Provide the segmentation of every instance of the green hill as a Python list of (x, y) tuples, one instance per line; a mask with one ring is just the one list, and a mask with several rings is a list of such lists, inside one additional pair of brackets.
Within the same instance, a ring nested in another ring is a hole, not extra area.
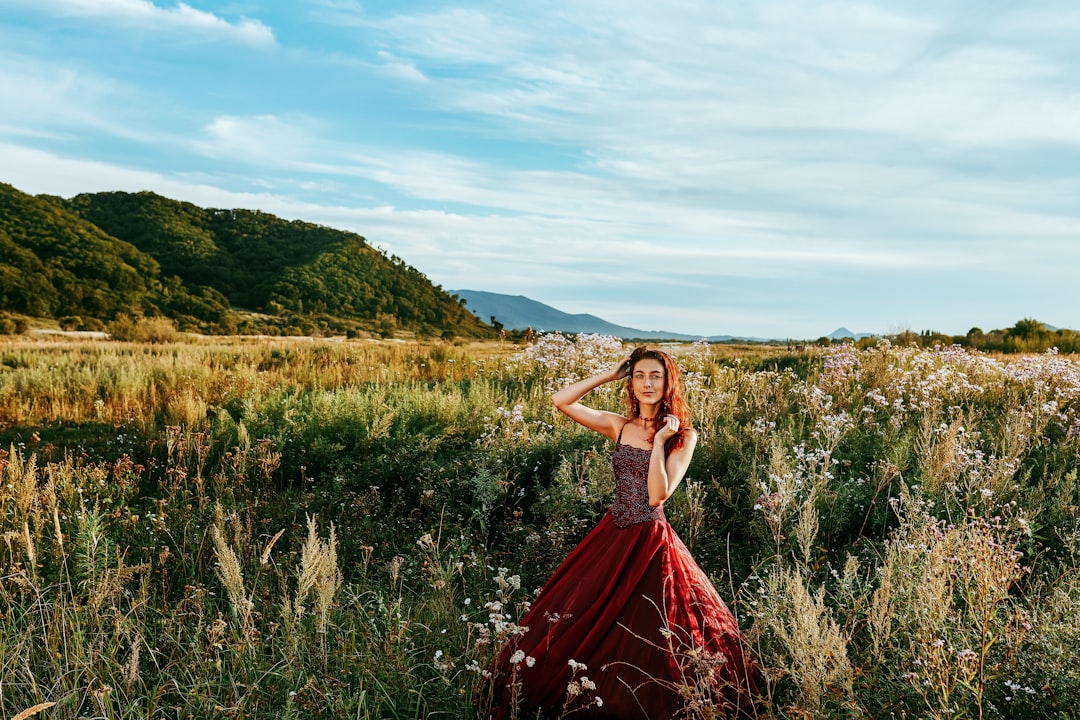
[(88, 318), (110, 319), (121, 313), (147, 314), (194, 313), (205, 323), (213, 323), (225, 311), (224, 298), (206, 298), (194, 295), (177, 283), (163, 280), (158, 262), (149, 254), (108, 234), (65, 208), (53, 198), (31, 196), (0, 183), (0, 310), (40, 317), (78, 316)]
[(264, 332), (363, 331), (386, 334), (401, 330), (428, 335), (486, 336), (492, 330), (467, 311), (458, 299), (434, 285), (415, 268), (370, 246), (361, 236), (305, 222), (285, 220), (257, 211), (207, 209), (147, 192), (82, 194), (68, 200), (47, 196), (32, 196), (0, 183), (0, 310), (46, 317), (73, 315), (106, 321), (121, 313), (163, 315), (176, 319), (181, 328), (209, 332)]
[(147, 284), (160, 275), (156, 262), (127, 243), (119, 241), (47, 200), (25, 195), (4, 184), (0, 189), (0, 306), (11, 311), (34, 315), (53, 316), (86, 312), (107, 315), (139, 303), (153, 289)]

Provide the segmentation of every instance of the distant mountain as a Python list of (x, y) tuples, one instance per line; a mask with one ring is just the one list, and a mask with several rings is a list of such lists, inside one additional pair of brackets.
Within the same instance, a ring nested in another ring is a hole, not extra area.
[(590, 314), (570, 314), (521, 295), (511, 295), (473, 290), (453, 290), (449, 292), (464, 299), (466, 307), (481, 320), (491, 323), (493, 319), (509, 330), (524, 330), (530, 327), (538, 332), (596, 333), (622, 338), (688, 340), (701, 339), (696, 337), (659, 331), (648, 331), (617, 325)]
[(826, 336), (832, 340), (852, 339), (857, 340), (867, 337), (871, 337), (874, 335), (870, 333), (854, 333), (845, 327), (841, 327)]
[(180, 329), (207, 332), (282, 332), (288, 334), (366, 332), (387, 335), (400, 331), (432, 336), (491, 337), (492, 330), (463, 307), (462, 303), (396, 256), (388, 256), (357, 234), (301, 221), (288, 221), (259, 211), (207, 209), (147, 192), (82, 194), (68, 200), (48, 195), (32, 196), (0, 182), (0, 311), (81, 322), (90, 329), (121, 314), (163, 315), (177, 321)]
[(767, 339), (724, 335), (707, 337), (655, 330), (644, 330), (618, 325), (589, 314), (570, 314), (521, 295), (510, 295), (474, 290), (454, 290), (449, 292), (463, 298), (466, 307), (480, 319), (490, 323), (493, 319), (512, 331), (530, 328), (539, 332), (596, 333), (626, 339), (695, 341), (704, 339), (713, 342), (737, 341), (760, 342), (771, 342)]

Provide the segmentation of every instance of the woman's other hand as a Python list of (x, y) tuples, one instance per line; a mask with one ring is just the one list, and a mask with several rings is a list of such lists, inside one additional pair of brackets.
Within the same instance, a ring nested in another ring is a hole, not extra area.
[(677, 434), (680, 428), (680, 422), (678, 418), (673, 415), (667, 415), (664, 419), (664, 423), (657, 430), (653, 439), (654, 447), (658, 444), (662, 445), (673, 436)]

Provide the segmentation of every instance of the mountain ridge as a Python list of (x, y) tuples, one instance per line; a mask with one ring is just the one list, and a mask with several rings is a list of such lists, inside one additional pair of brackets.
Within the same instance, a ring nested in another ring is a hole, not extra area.
[(848, 339), (855, 340), (859, 340), (868, 337), (873, 337), (874, 333), (855, 333), (843, 326), (842, 326), (825, 336), (832, 340), (844, 340)]
[(623, 339), (726, 342), (736, 341), (755, 342), (785, 342), (777, 339), (723, 335), (705, 336), (655, 330), (643, 330), (615, 324), (591, 314), (571, 314), (522, 295), (514, 295), (467, 289), (448, 291), (466, 301), (464, 306), (485, 322), (497, 322), (507, 329), (521, 331), (531, 328), (539, 332), (593, 333), (609, 335)]

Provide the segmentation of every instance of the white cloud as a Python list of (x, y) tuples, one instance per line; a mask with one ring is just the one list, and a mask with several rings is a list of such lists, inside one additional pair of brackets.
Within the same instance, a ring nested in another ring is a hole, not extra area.
[(43, 126), (100, 127), (104, 124), (95, 109), (117, 93), (117, 84), (92, 72), (46, 63), (20, 54), (4, 53), (0, 55), (0, 119), (14, 127), (21, 127), (20, 134), (29, 131), (41, 131)]
[[(341, 3), (332, 8), (326, 8), (328, 21), (336, 25), (352, 26), (366, 30), (376, 30), (393, 38), (412, 55), (458, 64), (501, 64), (506, 57), (525, 48), (532, 38), (532, 30), (526, 25), (521, 27), (515, 19), (504, 20), (482, 9), (454, 7), (416, 14), (401, 13), (385, 17), (376, 17), (357, 3)], [(522, 15), (530, 17), (527, 9)]]
[(385, 51), (379, 51), (377, 54), (381, 64), (376, 66), (381, 72), (388, 76), (399, 79), (414, 82), (427, 82), (428, 78), (418, 69), (414, 63), (401, 61)]
[(405, 14), (365, 22), (393, 44), (395, 56), (413, 57), (422, 72), (426, 63), (439, 67), (469, 66), (470, 70), (432, 89), (448, 109), (505, 120), (502, 132), (586, 144), (607, 162), (617, 162), (643, 142), (661, 147), (693, 139), (708, 147), (734, 139), (732, 134), (746, 130), (853, 131), (961, 147), (1005, 141), (1080, 142), (1074, 130), (1080, 117), (1080, 99), (1054, 62), (1039, 56), (1038, 45), (1021, 49), (945, 39), (950, 19), (943, 10), (918, 16), (852, 2), (817, 4), (774, 2), (729, 6), (693, 3), (621, 4), (581, 2), (572, 11), (529, 3), (516, 17), (478, 9)]
[[(1037, 208), (1039, 199), (1074, 197), (1078, 182), (975, 180), (917, 167), (876, 167), (873, 162), (821, 163), (744, 162), (730, 173), (744, 194), (803, 202), (804, 207), (739, 208), (737, 200), (718, 201), (731, 181), (722, 174), (690, 178), (694, 192), (656, 194), (656, 177), (598, 177), (575, 171), (534, 171), (506, 168), (443, 153), (349, 145), (325, 141), (311, 122), (287, 122), (272, 116), (248, 118), (224, 117), (214, 120), (199, 147), (204, 153), (242, 159), (247, 164), (377, 183), (398, 193), (413, 206), (454, 207), (454, 211), (411, 212), (398, 210), (388, 215), (342, 213), (341, 220), (362, 234), (380, 233), (404, 257), (437, 257), (446, 268), (493, 267), (504, 257), (507, 265), (534, 261), (549, 269), (545, 282), (558, 274), (566, 283), (576, 273), (558, 269), (570, 263), (596, 263), (614, 257), (613, 270), (634, 278), (640, 275), (632, 265), (624, 268), (618, 257), (630, 251), (645, 252), (651, 242), (668, 248), (655, 268), (673, 277), (681, 272), (690, 276), (793, 277), (843, 269), (849, 271), (990, 267), (1012, 262), (1008, 255), (1016, 237), (1032, 232), (1054, 241), (1045, 252), (1062, 252), (1080, 228), (1077, 217)], [(523, 247), (507, 256), (508, 237)], [(1043, 254), (1028, 254), (1023, 262), (1033, 265)], [(702, 192), (710, 181), (719, 184), (719, 192)], [(320, 221), (329, 211), (326, 207), (312, 208)], [(678, 173), (664, 179), (677, 186)], [(267, 189), (288, 192), (282, 184)]]
[(957, 146), (994, 146), (1024, 142), (1057, 143), (1080, 146), (1080, 135), (1075, 131), (1080, 124), (1080, 92), (1062, 85), (1057, 68), (1046, 60), (1025, 52), (988, 47), (966, 47), (914, 64), (896, 82), (876, 93), (877, 102), (849, 124), (849, 128), (917, 138)]
[(274, 115), (244, 116), (222, 115), (211, 120), (203, 129), (203, 136), (193, 141), (192, 146), (195, 151), (212, 158), (236, 159), (253, 166), (270, 166), (282, 169), (294, 168), (298, 164), (332, 152), (319, 137), (320, 129), (318, 121), (306, 116), (296, 116), (288, 120)]
[(139, 143), (161, 143), (170, 133), (163, 129), (143, 130), (134, 118), (142, 115), (140, 104), (154, 97), (154, 91), (139, 88), (100, 74), (90, 67), (47, 61), (17, 53), (0, 53), (0, 137), (52, 138), (70, 143), (74, 138), (98, 133)]
[(5, 180), (21, 191), (33, 194), (46, 193), (69, 197), (80, 193), (117, 191), (134, 192), (150, 190), (175, 199), (184, 200), (208, 207), (240, 207), (258, 209), (268, 198), (257, 194), (233, 192), (206, 183), (174, 177), (163, 173), (122, 166), (114, 163), (69, 157), (0, 142), (0, 167), (5, 167)]
[(62, 15), (82, 17), (98, 17), (122, 24), (158, 31), (184, 30), (197, 33), (207, 38), (219, 37), (257, 46), (270, 46), (276, 43), (272, 29), (260, 21), (246, 18), (230, 21), (218, 15), (195, 8), (181, 1), (172, 7), (160, 7), (149, 0), (36, 0), (29, 6)]

